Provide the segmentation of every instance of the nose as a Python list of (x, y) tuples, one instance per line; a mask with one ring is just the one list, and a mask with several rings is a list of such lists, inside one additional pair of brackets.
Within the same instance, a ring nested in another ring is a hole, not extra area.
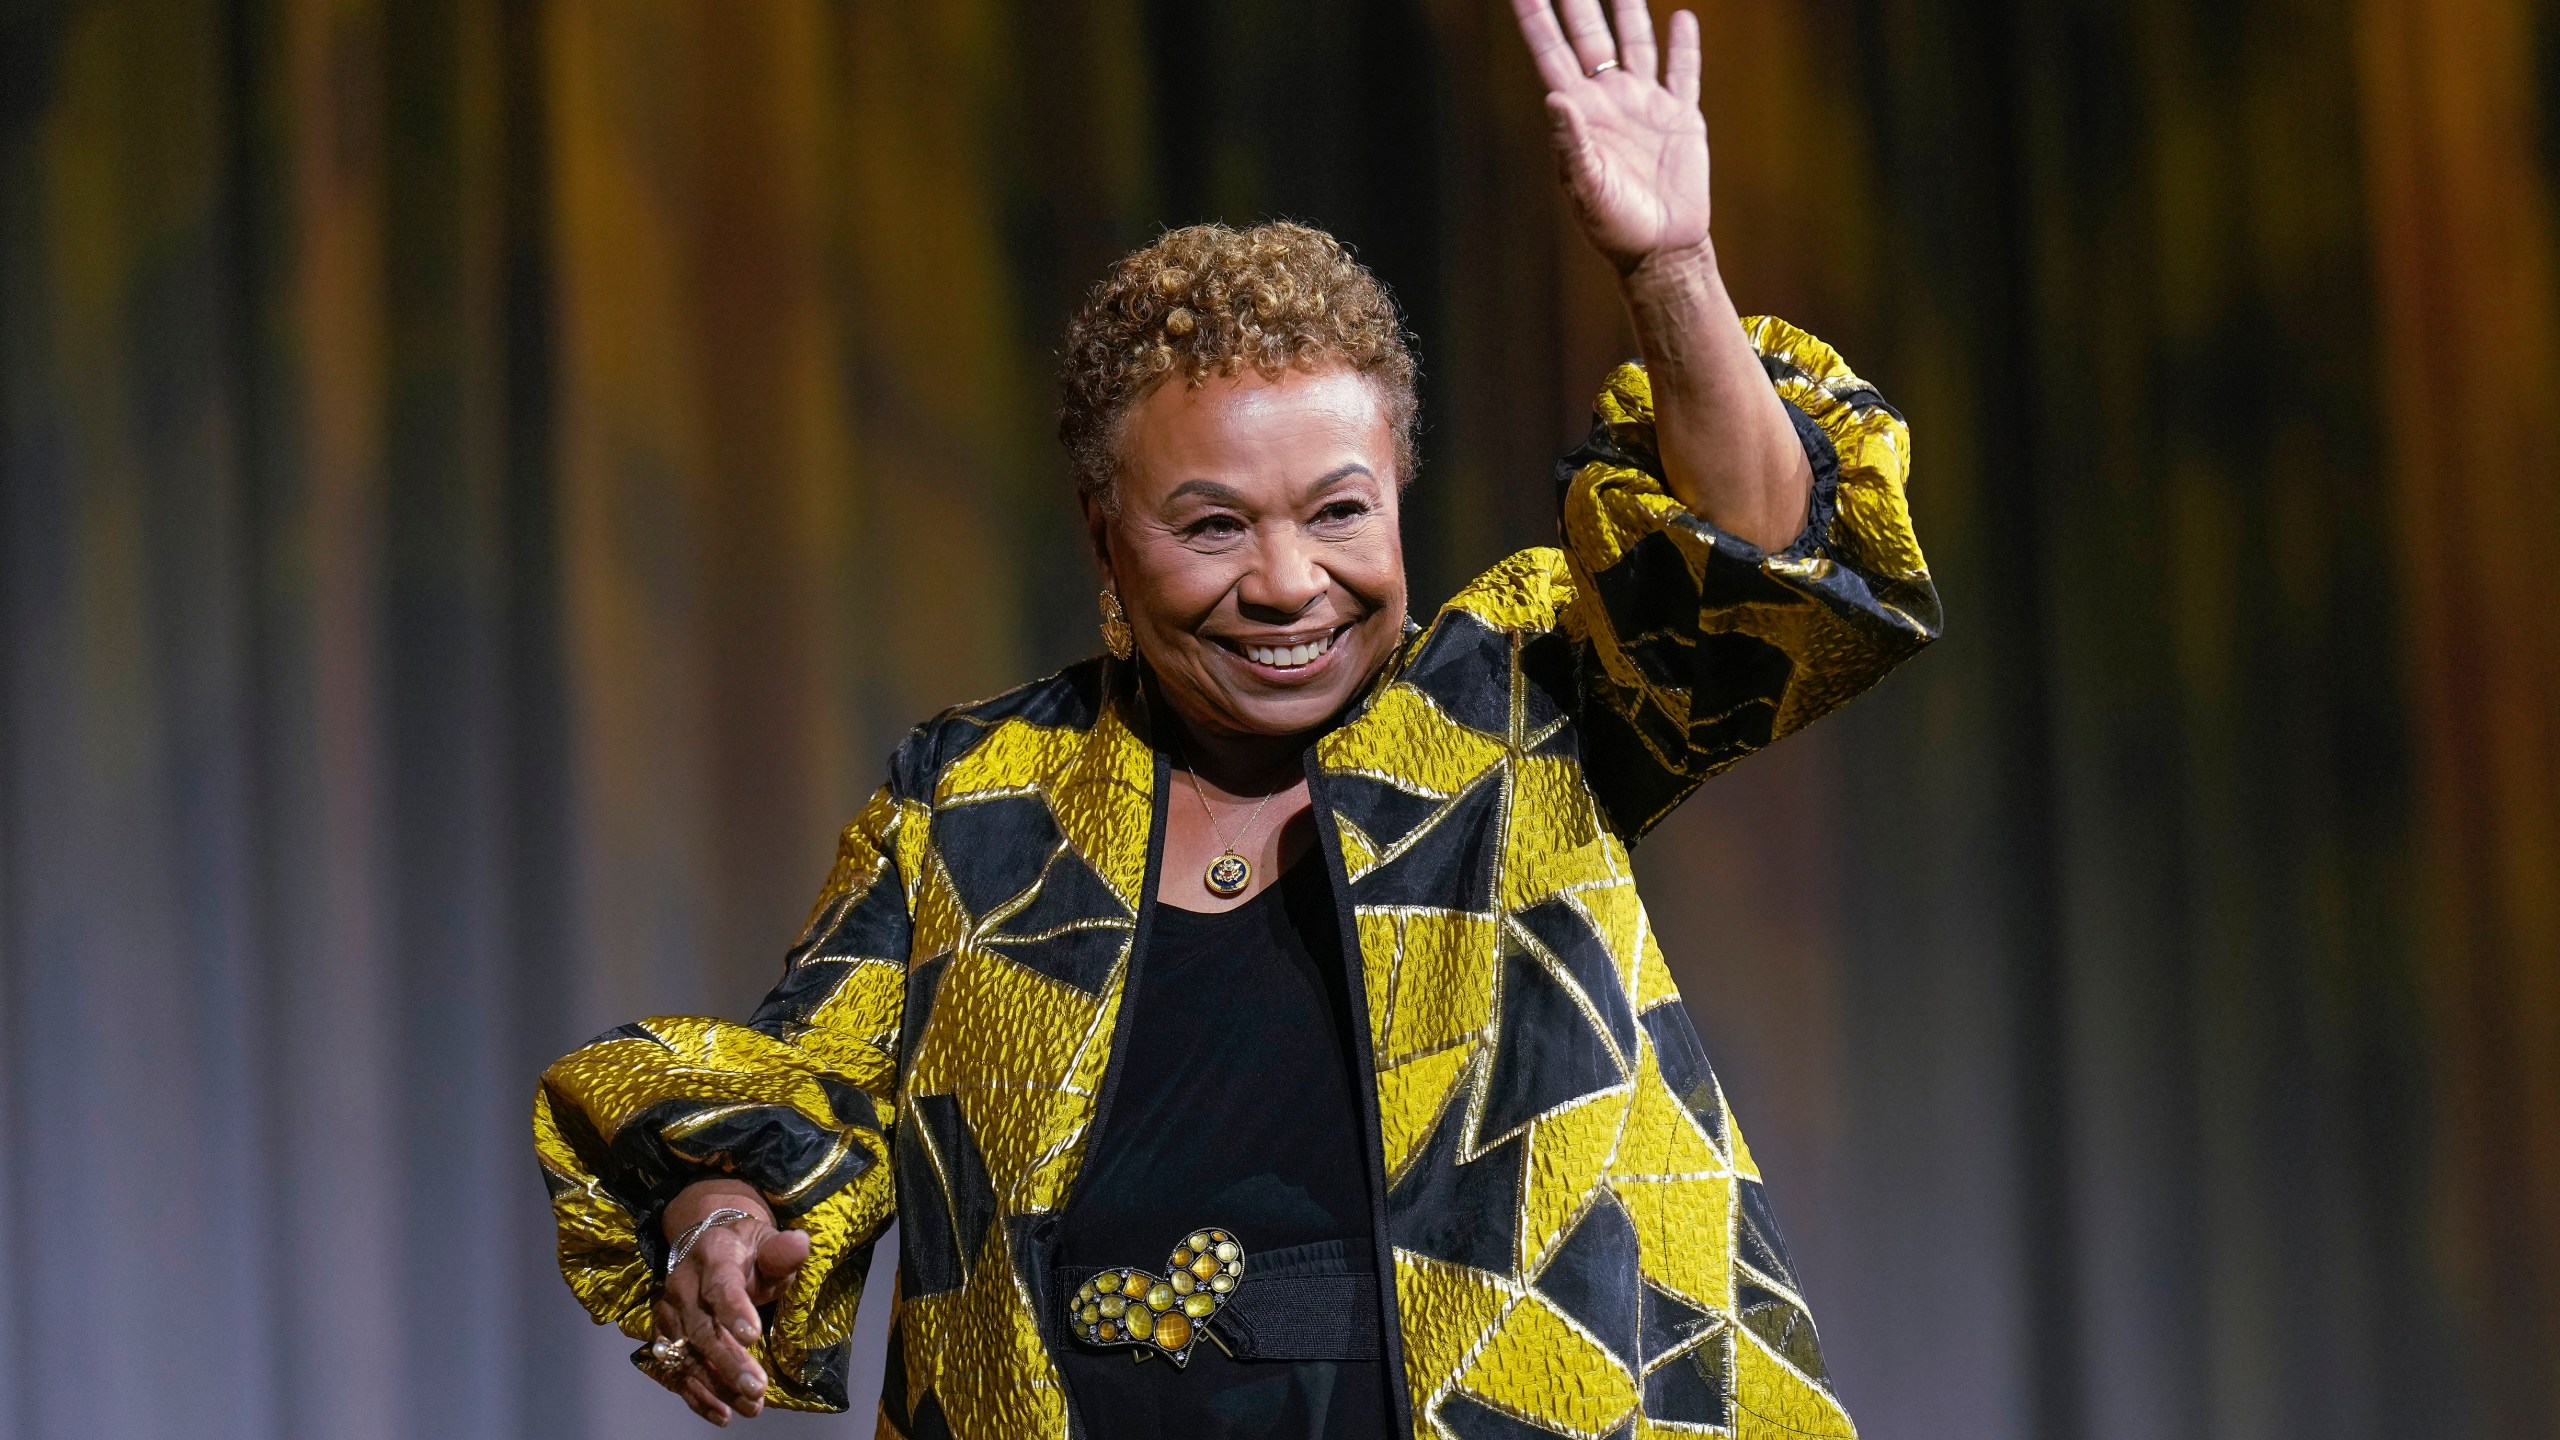
[(1302, 615), (1324, 595), (1331, 584), (1330, 575), (1317, 560), (1316, 551), (1295, 525), (1265, 526), (1257, 537), (1256, 558), (1238, 584), (1238, 604), (1246, 617), (1263, 623), (1285, 623)]

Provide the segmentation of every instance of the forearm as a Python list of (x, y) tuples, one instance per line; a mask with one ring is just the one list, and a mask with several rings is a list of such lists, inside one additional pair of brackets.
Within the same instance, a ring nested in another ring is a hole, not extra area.
[(1622, 291), (1651, 384), (1659, 446), (1667, 485), (1683, 506), (1719, 529), (1768, 549), (1783, 548), (1796, 538), (1806, 521), (1812, 488), (1812, 473), (1794, 427), (1741, 326), (1739, 315), (1723, 284), (1710, 239), (1695, 247), (1651, 255), (1622, 276)]

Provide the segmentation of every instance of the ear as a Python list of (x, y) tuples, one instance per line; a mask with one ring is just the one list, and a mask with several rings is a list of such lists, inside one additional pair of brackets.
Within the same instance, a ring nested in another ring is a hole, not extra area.
[(1111, 538), (1111, 518), (1096, 495), (1087, 492), (1079, 497), (1087, 535), (1097, 569), (1104, 583), (1116, 588), (1116, 577), (1112, 561)]

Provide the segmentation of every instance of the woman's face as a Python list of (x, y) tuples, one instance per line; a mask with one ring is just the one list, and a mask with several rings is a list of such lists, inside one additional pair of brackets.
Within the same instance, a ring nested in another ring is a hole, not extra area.
[(1162, 384), (1129, 413), (1121, 435), (1117, 514), (1106, 516), (1089, 501), (1087, 516), (1106, 578), (1123, 599), (1139, 649), (1187, 724), (1210, 735), (1236, 738), (1296, 735), (1318, 728), (1342, 708), (1398, 641), (1405, 610), (1394, 436), (1374, 386), (1346, 367), (1265, 379), (1251, 372), (1192, 386), (1177, 380)]

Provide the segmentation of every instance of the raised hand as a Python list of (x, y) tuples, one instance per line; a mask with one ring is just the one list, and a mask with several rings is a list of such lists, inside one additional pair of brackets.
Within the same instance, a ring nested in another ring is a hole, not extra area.
[(1624, 275), (1650, 258), (1695, 249), (1708, 239), (1710, 215), (1708, 134), (1699, 106), (1701, 58), (1698, 20), (1686, 9), (1673, 14), (1667, 53), (1657, 56), (1655, 31), (1645, 0), (1613, 0), (1615, 35), (1597, 0), (1512, 0), (1516, 18), (1547, 91), (1546, 101), (1561, 178), (1588, 239)]
[(1812, 478), (1809, 459), (1743, 328), (1717, 265), (1710, 235), (1709, 156), (1705, 123), (1698, 107), (1701, 62), (1699, 28), (1693, 13), (1674, 14), (1667, 52), (1659, 54), (1646, 0), (1612, 0), (1615, 31), (1599, 0), (1512, 0), (1517, 21), (1543, 81), (1561, 178), (1589, 241), (1616, 267), (1635, 339), (1646, 363), (1664, 482), (1674, 498), (1697, 516), (1743, 540), (1773, 550), (1795, 540), (1809, 513)]

